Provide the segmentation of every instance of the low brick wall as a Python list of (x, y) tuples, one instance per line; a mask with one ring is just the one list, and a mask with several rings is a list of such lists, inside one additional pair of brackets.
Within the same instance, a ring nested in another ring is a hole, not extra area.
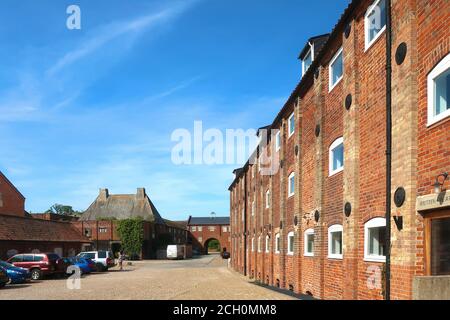
[(413, 300), (450, 300), (450, 276), (425, 276), (423, 277), (415, 277), (413, 281)]

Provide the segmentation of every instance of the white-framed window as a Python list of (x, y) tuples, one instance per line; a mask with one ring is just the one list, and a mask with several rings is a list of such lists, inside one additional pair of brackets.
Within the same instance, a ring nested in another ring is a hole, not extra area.
[(304, 75), (312, 64), (314, 59), (314, 46), (313, 44), (309, 44), (310, 46), (310, 48), (308, 52), (304, 57), (302, 61), (302, 75)]
[(275, 150), (278, 151), (280, 150), (281, 146), (281, 132), (279, 131), (278, 130), (275, 136)]
[(288, 233), (287, 238), (288, 247), (287, 254), (289, 255), (293, 255), (294, 253), (294, 231), (293, 233), (292, 231)]
[(288, 180), (288, 196), (290, 197), (294, 195), (295, 193), (295, 172), (293, 172), (289, 175)]
[(386, 28), (386, 0), (376, 0), (368, 9), (365, 15), (365, 50), (368, 50), (373, 43), (382, 35)]
[(270, 236), (268, 235), (266, 235), (265, 242), (265, 252), (268, 253), (270, 252)]
[(343, 251), (342, 247), (343, 239), (343, 226), (341, 225), (335, 224), (337, 225), (333, 225), (328, 228), (328, 258), (335, 259), (343, 259)]
[(365, 233), (364, 236), (364, 261), (381, 262), (386, 262), (385, 250), (386, 228), (386, 219), (379, 217), (380, 218), (375, 218), (365, 223), (364, 228)]
[(195, 232), (197, 230), (196, 226), (192, 226), (191, 229), (191, 231)]
[(99, 228), (99, 233), (107, 233), (108, 230), (106, 229), (108, 228), (102, 227)]
[(197, 229), (199, 232), (202, 232), (202, 226), (198, 226)]
[(278, 232), (275, 236), (275, 253), (278, 254), (280, 253), (280, 243), (281, 245), (280, 241), (281, 241), (280, 235)]
[(338, 51), (331, 61), (330, 63), (329, 70), (329, 91), (331, 92), (334, 87), (342, 80), (343, 76), (343, 48), (342, 48), (338, 50)]
[(223, 226), (222, 228), (222, 232), (226, 233), (228, 230), (227, 231), (227, 226)]
[(258, 248), (258, 252), (261, 252), (261, 236), (259, 236), (258, 239), (258, 245), (257, 243)]
[(288, 134), (290, 138), (294, 133), (295, 131), (295, 115), (293, 112), (288, 119)]
[(199, 238), (198, 236), (198, 241), (201, 243), (203, 239), (202, 239), (201, 235)]
[(428, 112), (427, 126), (429, 126), (449, 116), (450, 116), (450, 54), (448, 54), (429, 74), (427, 78)]
[(329, 149), (329, 176), (331, 176), (339, 172), (343, 171), (344, 165), (344, 149), (343, 138), (341, 137), (337, 139), (331, 144), (331, 145)]
[(314, 229), (309, 229), (304, 232), (304, 256), (314, 256)]
[(265, 198), (266, 202), (265, 200), (266, 209), (270, 208), (270, 190), (267, 190), (266, 193), (266, 200)]
[(253, 217), (255, 214), (255, 202), (253, 199), (252, 204), (252, 210), (251, 208), (252, 212), (251, 210), (252, 213), (251, 213)]
[(251, 240), (251, 250), (253, 253), (255, 249), (255, 245), (254, 241), (255, 243), (255, 239), (254, 236)]
[(215, 231), (215, 227), (213, 226), (209, 226), (208, 229), (210, 232), (214, 232)]

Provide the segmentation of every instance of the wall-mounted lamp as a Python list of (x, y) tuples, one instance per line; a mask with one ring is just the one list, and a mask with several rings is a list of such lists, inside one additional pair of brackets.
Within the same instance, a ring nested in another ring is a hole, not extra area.
[[(434, 184), (434, 190), (436, 194), (438, 194), (442, 192), (442, 188), (445, 182), (448, 177), (449, 176), (447, 172), (444, 172), (436, 177), (436, 181)], [(439, 179), (442, 178), (444, 179)]]

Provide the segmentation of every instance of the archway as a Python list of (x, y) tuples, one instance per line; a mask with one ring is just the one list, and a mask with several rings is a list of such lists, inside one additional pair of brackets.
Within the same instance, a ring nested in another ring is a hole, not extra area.
[(219, 240), (215, 238), (209, 238), (209, 239), (205, 241), (203, 248), (204, 248), (204, 253), (206, 254), (217, 253), (221, 253), (222, 251), (221, 245)]

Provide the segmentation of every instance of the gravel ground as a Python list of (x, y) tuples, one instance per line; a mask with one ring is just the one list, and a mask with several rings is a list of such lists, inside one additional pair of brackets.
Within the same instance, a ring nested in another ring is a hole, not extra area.
[(92, 274), (83, 276), (81, 280), (81, 289), (75, 290), (67, 289), (67, 279), (51, 279), (19, 285), (10, 285), (0, 290), (0, 300), (28, 299), (47, 300), (67, 299), (94, 300), (116, 299), (125, 300), (153, 300), (157, 299), (166, 300), (174, 299), (187, 300), (240, 300), (244, 299), (257, 300), (273, 300), (294, 299), (294, 298), (256, 285), (240, 275), (228, 269), (225, 261), (216, 255), (211, 255), (189, 260), (175, 261), (145, 261), (135, 262), (130, 266), (126, 266), (124, 271), (120, 271), (115, 268), (105, 273)]

